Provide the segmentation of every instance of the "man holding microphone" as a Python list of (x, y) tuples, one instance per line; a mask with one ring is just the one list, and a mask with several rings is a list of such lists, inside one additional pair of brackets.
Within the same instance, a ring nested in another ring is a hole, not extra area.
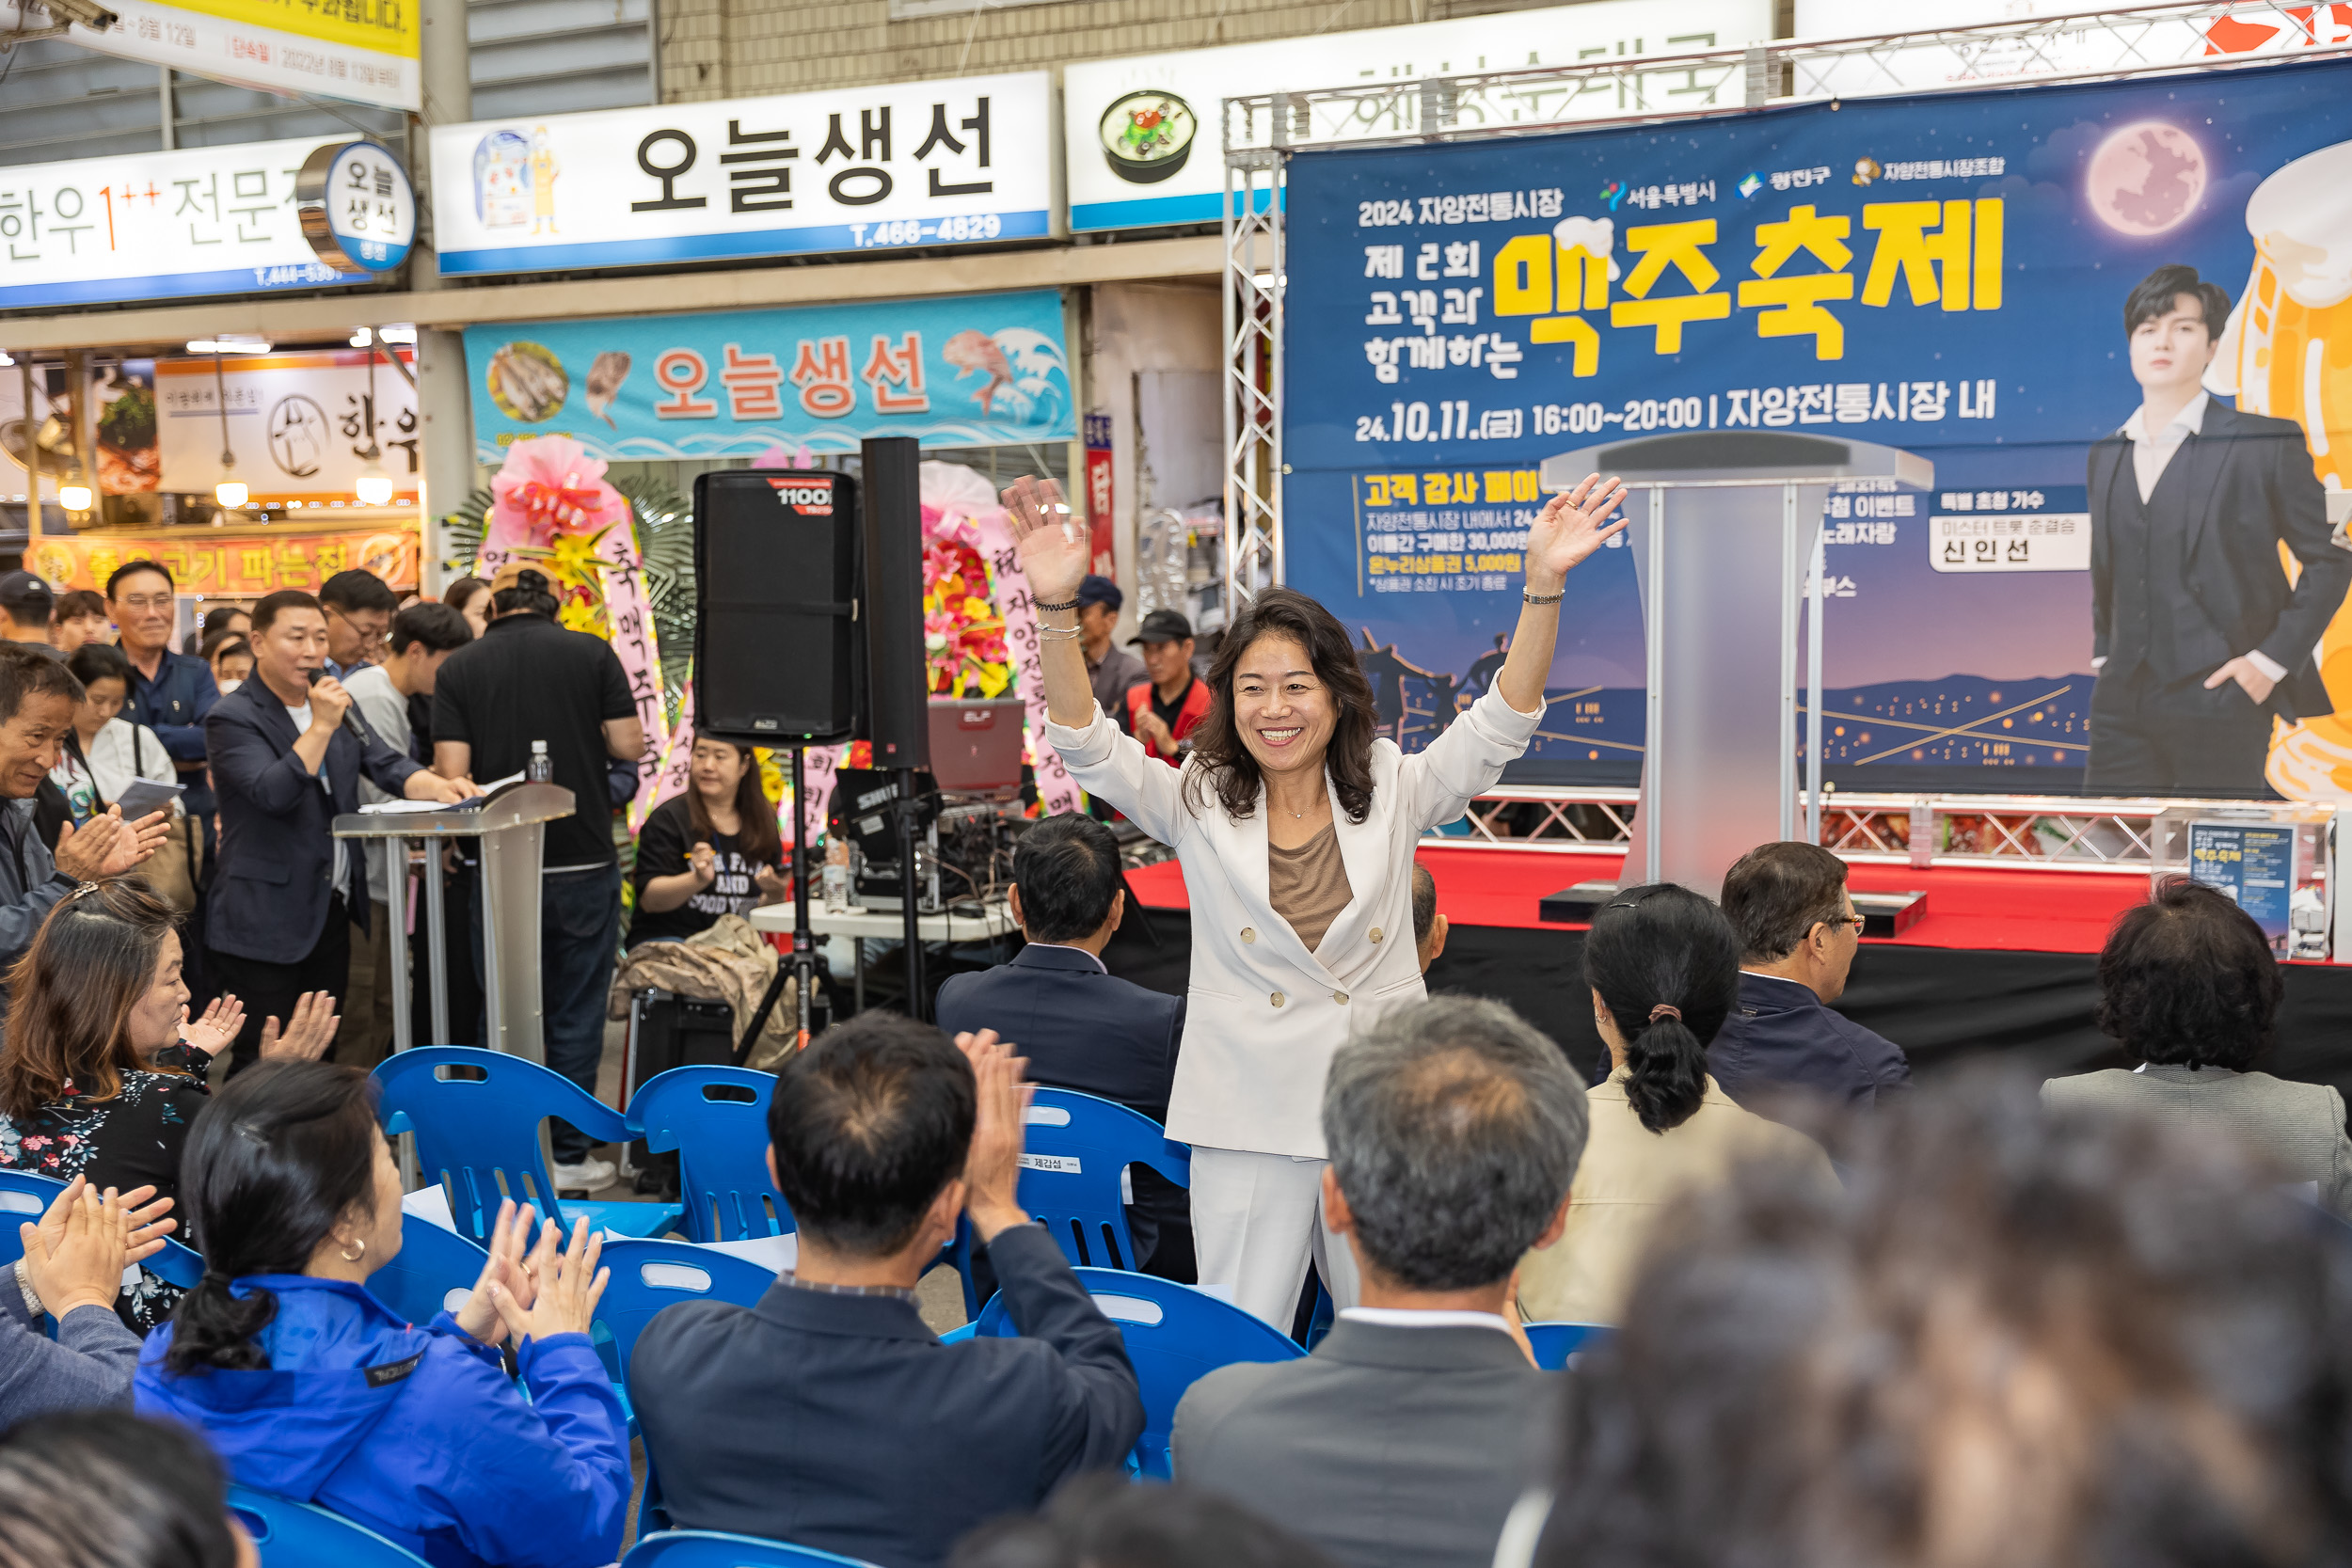
[(335, 1011), (347, 983), (351, 926), (366, 929), (370, 915), (363, 858), (353, 845), (331, 837), (333, 817), (357, 811), (359, 775), (397, 798), (453, 803), (480, 793), (470, 781), (444, 779), (423, 768), (349, 717), (354, 699), (326, 671), (328, 625), (318, 600), (289, 589), (267, 595), (255, 606), (249, 636), (256, 656), (252, 678), (214, 705), (204, 723), (220, 819), (220, 845), (207, 909), (207, 953), (217, 987), (245, 1000), (247, 1023), (232, 1046), (232, 1074), (255, 1061), (264, 1022)]

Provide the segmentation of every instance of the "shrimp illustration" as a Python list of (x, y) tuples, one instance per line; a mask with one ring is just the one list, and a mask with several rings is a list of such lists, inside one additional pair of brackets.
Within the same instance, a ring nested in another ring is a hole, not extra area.
[(976, 330), (967, 330), (951, 337), (941, 350), (943, 357), (959, 371), (958, 380), (975, 372), (984, 372), (987, 378), (983, 385), (973, 394), (984, 416), (993, 416), (993, 400), (998, 388), (1015, 384), (1010, 364), (993, 338)]

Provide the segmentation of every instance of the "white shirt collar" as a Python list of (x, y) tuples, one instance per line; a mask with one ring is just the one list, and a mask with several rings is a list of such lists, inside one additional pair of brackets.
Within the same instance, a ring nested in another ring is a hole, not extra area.
[[(2201, 433), (2201, 425), (2211, 401), (2209, 393), (2201, 388), (2169, 421), (2158, 438), (2164, 445), (2176, 445), (2185, 433)], [(2120, 434), (2137, 444), (2150, 439), (2145, 428), (2144, 408), (2136, 408), (2120, 430)]]
[(1049, 948), (1078, 953), (1088, 958), (1101, 973), (1107, 974), (1107, 968), (1098, 957), (1083, 948), (1069, 944), (1028, 942), (1025, 946)]
[(1340, 1310), (1340, 1320), (1405, 1327), (1476, 1326), (1490, 1328), (1509, 1336), (1511, 1332), (1508, 1323), (1499, 1314), (1467, 1310), (1389, 1308), (1353, 1307)]

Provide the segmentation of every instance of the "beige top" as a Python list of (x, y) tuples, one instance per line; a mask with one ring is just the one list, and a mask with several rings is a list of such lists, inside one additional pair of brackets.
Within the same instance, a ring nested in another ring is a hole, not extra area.
[(1354, 898), (1334, 826), (1327, 825), (1306, 844), (1295, 848), (1284, 848), (1269, 843), (1269, 901), (1275, 912), (1286, 920), (1311, 953), (1316, 950), (1331, 925)]
[(1530, 1322), (1617, 1323), (1645, 1249), (1667, 1203), (1691, 1189), (1725, 1184), (1742, 1164), (1768, 1159), (1792, 1160), (1809, 1167), (1834, 1191), (1836, 1179), (1823, 1149), (1803, 1134), (1743, 1110), (1708, 1077), (1702, 1105), (1685, 1122), (1660, 1134), (1644, 1128), (1626, 1093), (1627, 1069), (1619, 1069), (1607, 1082), (1589, 1089), (1590, 1135), (1572, 1184), (1569, 1213), (1562, 1239), (1550, 1248), (1531, 1252), (1522, 1261), (1519, 1278), (1521, 1310)]

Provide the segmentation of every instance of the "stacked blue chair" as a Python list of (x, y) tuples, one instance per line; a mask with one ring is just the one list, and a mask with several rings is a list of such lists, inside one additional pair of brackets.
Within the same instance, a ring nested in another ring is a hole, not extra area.
[(1611, 1325), (1602, 1324), (1554, 1322), (1524, 1324), (1524, 1329), (1539, 1368), (1551, 1370), (1562, 1370), (1575, 1353), (1597, 1343), (1613, 1332)]
[[(1299, 1358), (1305, 1354), (1295, 1342), (1241, 1308), (1198, 1289), (1146, 1275), (1080, 1266), (1074, 1272), (1103, 1313), (1119, 1326), (1136, 1376), (1148, 1419), (1134, 1451), (1135, 1467), (1144, 1475), (1165, 1479), (1170, 1474), (1168, 1446), (1177, 1404), (1195, 1381), (1216, 1368), (1239, 1363), (1271, 1363)], [(978, 1336), (1013, 1337), (1017, 1334), (1001, 1294), (992, 1299), (976, 1323)]]
[(466, 1047), (427, 1047), (392, 1054), (374, 1070), (387, 1133), (413, 1132), (420, 1170), (447, 1192), (458, 1232), (486, 1246), (501, 1197), (530, 1203), (567, 1229), (577, 1216), (624, 1236), (661, 1235), (680, 1217), (678, 1206), (648, 1203), (562, 1201), (555, 1191), (538, 1132), (542, 1120), (560, 1118), (597, 1142), (623, 1142), (635, 1134), (623, 1117), (549, 1069), (505, 1053)]
[(727, 1067), (695, 1066), (669, 1069), (642, 1085), (628, 1103), (627, 1120), (643, 1135), (649, 1152), (678, 1150), (684, 1233), (691, 1241), (704, 1243), (790, 1234), (797, 1228), (789, 1209), (769, 1176), (767, 1117), (775, 1085), (774, 1074)]
[(337, 1568), (424, 1568), (424, 1560), (373, 1531), (311, 1504), (233, 1485), (228, 1488), (228, 1505), (256, 1544), (262, 1568), (310, 1568), (319, 1564), (333, 1564)]
[(428, 1324), (442, 1310), (456, 1311), (474, 1286), (489, 1258), (486, 1250), (454, 1232), (414, 1214), (404, 1214), (401, 1252), (369, 1276), (366, 1288), (386, 1307), (414, 1325)]
[(1189, 1188), (1189, 1148), (1168, 1140), (1161, 1125), (1116, 1101), (1075, 1091), (1040, 1087), (1029, 1109), (1018, 1203), (1051, 1232), (1073, 1266), (1132, 1272), (1138, 1263), (1123, 1203), (1121, 1176), (1130, 1164), (1147, 1165), (1181, 1187)]
[[(0, 1170), (0, 1266), (13, 1265), (24, 1252), (18, 1227), (25, 1223), (36, 1223), (69, 1183), (31, 1173)], [(143, 1268), (183, 1290), (192, 1288), (200, 1278), (204, 1268), (199, 1256), (179, 1242), (167, 1239), (163, 1250), (144, 1261)]]
[(844, 1565), (848, 1568), (873, 1568), (860, 1560), (755, 1537), (710, 1531), (671, 1530), (645, 1537), (624, 1559), (620, 1568), (813, 1568), (817, 1565)]
[(660, 1240), (623, 1240), (607, 1243), (601, 1261), (612, 1274), (592, 1326), (592, 1338), (616, 1388), (633, 1434), (637, 1423), (626, 1391), (628, 1360), (639, 1337), (657, 1312), (682, 1302), (710, 1299), (754, 1307), (777, 1278), (774, 1273), (744, 1259), (683, 1243)]

